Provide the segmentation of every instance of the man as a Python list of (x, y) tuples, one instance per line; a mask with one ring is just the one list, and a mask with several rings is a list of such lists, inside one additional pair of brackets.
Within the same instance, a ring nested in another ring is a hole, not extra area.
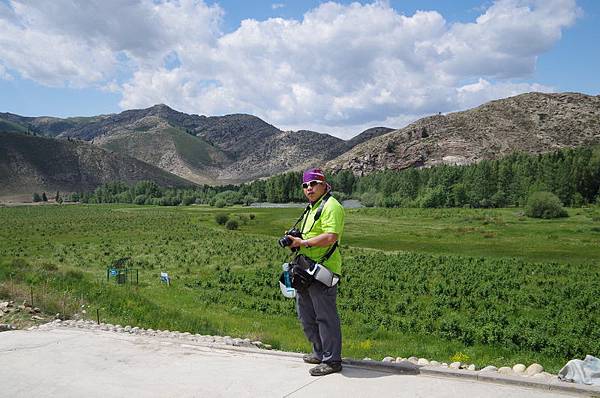
[[(344, 209), (338, 201), (330, 195), (331, 186), (326, 183), (324, 173), (319, 169), (310, 169), (303, 173), (303, 192), (310, 203), (310, 209), (304, 217), (301, 228), (302, 238), (286, 235), (293, 241), (289, 248), (299, 248), (299, 253), (304, 255), (324, 266), (335, 275), (337, 282), (341, 273), (341, 256), (339, 247), (342, 236), (344, 221)], [(314, 376), (321, 376), (341, 371), (341, 335), (340, 322), (336, 307), (337, 283), (330, 287), (316, 280), (306, 289), (297, 292), (296, 299), (297, 312), (307, 338), (312, 344), (313, 353), (303, 356), (304, 363), (319, 364), (310, 370), (310, 374)]]

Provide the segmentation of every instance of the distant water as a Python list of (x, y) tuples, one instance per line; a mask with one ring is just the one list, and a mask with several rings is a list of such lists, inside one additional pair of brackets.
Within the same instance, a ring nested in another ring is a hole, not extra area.
[(248, 207), (263, 208), (302, 208), (306, 206), (306, 203), (280, 203), (260, 202), (256, 202), (258, 203), (253, 203)]
[(352, 209), (353, 208), (360, 208), (364, 207), (358, 200), (350, 199), (351, 200), (346, 200), (342, 201), (342, 204), (344, 208)]
[[(250, 207), (259, 208), (302, 208), (306, 206), (306, 203), (280, 203), (260, 202), (255, 203), (251, 203)], [(365, 207), (357, 200), (343, 200), (342, 204), (344, 208), (360, 208)]]

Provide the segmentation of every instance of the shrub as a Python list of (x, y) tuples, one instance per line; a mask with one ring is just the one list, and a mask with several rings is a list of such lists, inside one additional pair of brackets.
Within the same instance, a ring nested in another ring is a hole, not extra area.
[(221, 199), (219, 199), (215, 201), (214, 206), (215, 207), (219, 208), (223, 208), (227, 205), (226, 204), (225, 200)]
[(144, 205), (146, 201), (147, 198), (146, 195), (142, 195), (144, 194), (136, 196), (134, 200), (134, 204), (139, 205)]
[(40, 195), (36, 192), (34, 192), (32, 196), (33, 203), (34, 202), (40, 202), (42, 200)]
[(253, 203), (257, 202), (258, 200), (257, 198), (251, 195), (247, 194), (248, 195), (245, 195), (243, 199), (243, 203), (245, 206), (249, 206)]
[(182, 203), (184, 206), (188, 206), (195, 203), (196, 201), (196, 197), (192, 196), (185, 196), (182, 201)]
[(542, 191), (533, 193), (528, 199), (525, 209), (525, 213), (528, 217), (549, 219), (553, 218), (566, 217), (569, 215), (562, 206), (560, 199), (555, 195), (549, 192)]
[(215, 221), (220, 225), (224, 225), (229, 219), (228, 215), (226, 214), (220, 213), (215, 215)]
[(229, 230), (234, 230), (238, 229), (239, 225), (237, 221), (233, 219), (231, 219), (226, 222), (225, 227)]
[(367, 191), (369, 192), (364, 192), (360, 197), (360, 203), (366, 207), (373, 207), (376, 205), (377, 197), (377, 192), (373, 191)]
[(256, 216), (254, 213), (249, 213), (248, 215), (250, 219), (250, 220), (254, 220)]

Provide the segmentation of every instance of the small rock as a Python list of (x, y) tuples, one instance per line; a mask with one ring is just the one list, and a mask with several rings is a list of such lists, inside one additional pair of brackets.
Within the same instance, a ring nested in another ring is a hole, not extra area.
[(449, 366), (447, 363), (443, 363), (439, 366), (446, 368), (450, 367)]
[(9, 307), (9, 302), (5, 301), (7, 302), (0, 302), (0, 309), (5, 309)]
[(543, 380), (550, 380), (552, 377), (553, 376), (548, 373), (545, 372), (541, 373), (534, 374), (530, 377)]
[(394, 360), (394, 358), (389, 356), (388, 356), (384, 358), (383, 358), (382, 362), (393, 362)]
[(132, 328), (130, 325), (127, 325), (122, 329), (126, 332), (130, 332)]
[(395, 362), (402, 362), (404, 359), (400, 357), (397, 357), (395, 360)]
[(448, 366), (451, 368), (455, 369), (459, 369), (461, 365), (461, 363), (459, 362), (453, 362)]
[(1, 308), (0, 311), (0, 317), (2, 317), (5, 313)]
[(33, 311), (36, 313), (40, 313), (41, 312), (40, 308), (36, 307), (34, 309), (33, 307)]
[(494, 372), (498, 371), (498, 368), (492, 365), (489, 365), (480, 370), (482, 371), (480, 372)]
[(425, 366), (430, 364), (429, 360), (428, 360), (424, 358), (419, 358), (417, 362), (417, 365)]
[(525, 372), (528, 376), (532, 376), (539, 373), (543, 372), (544, 368), (540, 364), (534, 363), (535, 364), (531, 364), (525, 371)]
[(268, 350), (271, 350), (272, 348), (273, 347), (269, 344), (264, 344), (264, 348)]
[(438, 366), (442, 365), (437, 361), (433, 360), (428, 363), (432, 366)]
[(368, 361), (366, 360), (370, 361), (372, 360), (372, 359), (368, 357), (364, 357), (366, 358), (363, 358), (363, 360)]
[(407, 357), (407, 361), (412, 362), (410, 363), (417, 364), (418, 362), (418, 358), (413, 356), (412, 356), (408, 358)]
[(470, 364), (469, 366), (468, 364), (467, 370), (471, 371), (475, 371), (476, 370), (476, 366), (474, 364)]
[(505, 366), (506, 367), (501, 367), (498, 369), (498, 373), (505, 375), (510, 375), (514, 374), (513, 369), (509, 367)]
[(521, 364), (517, 364), (512, 367), (512, 369), (513, 371), (518, 374), (523, 373), (526, 369), (525, 365)]
[(36, 320), (39, 321), (44, 320), (44, 318), (36, 315), (35, 315), (31, 317), (32, 320)]

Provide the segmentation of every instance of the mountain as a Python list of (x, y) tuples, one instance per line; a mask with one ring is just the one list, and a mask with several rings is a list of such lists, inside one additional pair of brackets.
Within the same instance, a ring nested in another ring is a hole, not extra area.
[(485, 159), (495, 159), (518, 151), (530, 153), (542, 153), (562, 148), (596, 144), (600, 143), (600, 97), (574, 93), (528, 93), (504, 99), (492, 101), (470, 110), (442, 115), (435, 115), (421, 119), (405, 127), (365, 141), (327, 163), (325, 168), (334, 172), (341, 170), (352, 170), (355, 174), (362, 175), (385, 169), (399, 170), (411, 167), (428, 167), (440, 164), (469, 164)]
[(299, 170), (318, 165), (335, 172), (346, 168), (359, 175), (386, 169), (404, 169), (410, 167), (428, 167), (439, 164), (468, 164), (484, 159), (494, 159), (514, 152), (541, 153), (561, 148), (600, 143), (600, 97), (574, 93), (530, 93), (486, 103), (471, 110), (427, 117), (398, 130), (381, 127), (368, 129), (348, 141), (313, 131), (283, 131), (255, 116), (244, 114), (217, 116), (192, 115), (176, 111), (163, 104), (144, 109), (134, 109), (115, 114), (78, 118), (24, 117), (8, 113), (0, 113), (0, 131), (41, 135), (88, 142), (126, 158), (134, 158), (196, 183), (219, 184), (240, 183), (288, 171)]
[(395, 130), (394, 129), (385, 127), (374, 127), (368, 129), (357, 135), (348, 141), (347, 142), (347, 147), (352, 148), (362, 143), (371, 139), (390, 132)]
[(92, 190), (105, 182), (120, 181), (131, 183), (142, 180), (151, 180), (162, 186), (179, 187), (192, 185), (190, 182), (156, 167), (135, 159), (119, 155), (82, 141), (67, 139), (58, 139), (14, 133), (0, 133), (0, 194), (30, 194), (35, 191), (73, 191)]
[(120, 154), (138, 159), (197, 183), (220, 184), (243, 182), (287, 171), (323, 164), (350, 149), (347, 142), (329, 135), (305, 130), (294, 132), (280, 130), (255, 116), (243, 114), (210, 117), (181, 113), (161, 104), (146, 109), (128, 110), (118, 114), (93, 117), (83, 123), (75, 123), (80, 118), (64, 119), (64, 130), (57, 133), (56, 128), (49, 127), (58, 125), (43, 124), (36, 118), (26, 118), (10, 114), (0, 114), (0, 121), (4, 121), (11, 130), (33, 131), (30, 126), (35, 125), (38, 134), (89, 141), (96, 145)]
[(105, 116), (83, 117), (75, 117), (63, 119), (54, 117), (49, 117), (45, 116), (39, 117), (26, 117), (10, 113), (0, 113), (0, 132), (11, 132), (28, 133), (46, 136), (54, 137), (67, 130), (76, 128), (80, 126), (95, 122)]

